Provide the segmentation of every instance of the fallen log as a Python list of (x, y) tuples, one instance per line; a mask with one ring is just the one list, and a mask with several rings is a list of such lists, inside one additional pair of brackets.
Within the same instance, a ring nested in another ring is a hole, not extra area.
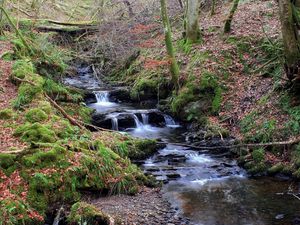
[(214, 146), (210, 147), (206, 146), (199, 146), (187, 144), (179, 143), (172, 143), (162, 142), (158, 142), (158, 144), (168, 144), (185, 147), (202, 150), (211, 150), (222, 149), (226, 149), (243, 148), (241, 147), (250, 148), (264, 147), (275, 146), (287, 146), (296, 144), (300, 143), (300, 136), (286, 141), (278, 142), (260, 143), (253, 143), (245, 144), (247, 143), (242, 144), (232, 145)]
[(37, 26), (36, 25), (35, 30), (43, 32), (51, 32), (66, 33), (72, 35), (81, 35), (87, 33), (94, 33), (99, 30), (97, 26), (90, 26), (75, 28), (68, 27), (64, 27), (46, 26)]

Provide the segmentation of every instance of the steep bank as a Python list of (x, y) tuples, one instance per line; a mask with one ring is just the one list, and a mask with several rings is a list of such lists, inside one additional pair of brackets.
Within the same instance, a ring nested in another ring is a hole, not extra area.
[[(7, 51), (2, 53), (1, 68), (4, 73), (0, 75), (4, 85), (5, 96), (1, 94), (1, 109), (0, 113), (1, 131), (7, 131), (1, 138), (2, 145), (0, 153), (1, 181), (0, 191), (1, 195), (0, 208), (1, 221), (5, 224), (44, 224), (45, 219), (52, 224), (56, 213), (60, 212), (64, 221), (67, 217), (69, 223), (76, 224), (78, 219), (95, 223), (109, 217), (88, 205), (75, 204), (70, 210), (71, 205), (81, 200), (82, 193), (95, 192), (107, 195), (122, 193), (127, 194), (136, 194), (143, 185), (154, 186), (154, 181), (149, 177), (145, 176), (139, 168), (130, 162), (129, 158), (143, 158), (147, 149), (151, 152), (156, 150), (156, 143), (152, 141), (137, 140), (127, 136), (107, 131), (96, 133), (91, 132), (84, 126), (90, 122), (92, 110), (83, 105), (83, 93), (79, 90), (66, 87), (59, 82), (58, 77), (63, 75), (66, 67), (66, 62), (69, 57), (66, 53), (67, 49), (62, 50), (59, 46), (53, 45), (48, 35), (34, 32), (30, 32), (30, 36), (26, 36), (26, 40), (37, 46), (47, 43), (47, 49), (32, 48), (35, 54), (30, 53), (24, 43), (11, 33), (7, 32), (3, 42), (8, 47)], [(91, 213), (80, 215), (81, 210), (86, 210)], [(62, 213), (58, 210), (62, 205), (64, 209)], [(79, 214), (73, 219), (73, 213)]]

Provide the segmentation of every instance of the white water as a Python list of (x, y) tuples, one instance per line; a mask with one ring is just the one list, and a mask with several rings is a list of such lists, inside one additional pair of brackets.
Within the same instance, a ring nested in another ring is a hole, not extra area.
[(165, 122), (167, 127), (174, 127), (172, 128), (180, 127), (174, 120), (171, 116), (165, 114), (164, 116)]
[(118, 125), (118, 119), (116, 117), (112, 117), (111, 119), (112, 125), (112, 129), (118, 131), (119, 130)]
[(116, 103), (110, 102), (109, 97), (109, 92), (107, 91), (95, 91), (94, 93), (97, 101), (96, 105), (99, 106), (107, 107), (111, 107), (116, 105)]
[(141, 116), (142, 116), (142, 120), (144, 125), (148, 125), (149, 123), (149, 115), (145, 113), (142, 113)]

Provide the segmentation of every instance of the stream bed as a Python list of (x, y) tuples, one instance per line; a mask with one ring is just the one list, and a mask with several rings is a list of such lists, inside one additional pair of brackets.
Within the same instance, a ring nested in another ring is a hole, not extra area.
[(94, 95), (94, 100), (88, 102), (88, 106), (96, 110), (93, 117), (94, 125), (126, 133), (139, 138), (159, 139), (170, 144), (146, 160), (137, 163), (145, 173), (151, 174), (164, 183), (162, 190), (164, 198), (170, 202), (174, 208), (178, 209), (179, 214), (189, 219), (192, 224), (215, 225), (271, 225), (300, 224), (300, 201), (292, 194), (300, 191), (300, 184), (283, 177), (279, 178), (267, 177), (254, 178), (247, 175), (246, 171), (239, 167), (236, 161), (227, 157), (224, 152), (214, 153), (207, 151), (202, 151), (180, 146), (173, 143), (185, 143), (184, 134), (186, 130), (170, 116), (153, 107), (145, 107), (116, 99), (111, 93), (116, 88), (106, 88), (91, 75), (88, 69), (80, 69), (78, 77), (68, 79), (64, 83), (80, 88), (89, 89)]

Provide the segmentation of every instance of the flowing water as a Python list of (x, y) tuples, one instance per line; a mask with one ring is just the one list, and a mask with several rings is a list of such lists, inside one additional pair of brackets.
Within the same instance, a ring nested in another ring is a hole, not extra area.
[[(153, 175), (164, 183), (163, 188), (164, 195), (181, 214), (190, 219), (192, 224), (215, 225), (271, 225), (300, 224), (300, 201), (292, 193), (298, 193), (300, 188), (299, 183), (277, 178), (250, 178), (244, 170), (237, 166), (236, 161), (228, 158), (223, 153), (214, 154), (207, 151), (196, 151), (192, 149), (174, 144), (185, 142), (184, 129), (170, 116), (163, 113), (156, 109), (146, 109), (129, 104), (110, 101), (110, 92), (106, 90), (94, 91), (96, 102), (88, 105), (95, 109), (99, 119), (98, 121), (94, 121), (96, 125), (122, 132), (126, 132), (136, 137), (145, 138), (158, 138), (170, 144), (148, 159), (141, 163), (141, 168), (147, 173)], [(79, 83), (79, 81), (67, 81), (71, 83)], [(102, 88), (98, 85), (94, 90)]]

